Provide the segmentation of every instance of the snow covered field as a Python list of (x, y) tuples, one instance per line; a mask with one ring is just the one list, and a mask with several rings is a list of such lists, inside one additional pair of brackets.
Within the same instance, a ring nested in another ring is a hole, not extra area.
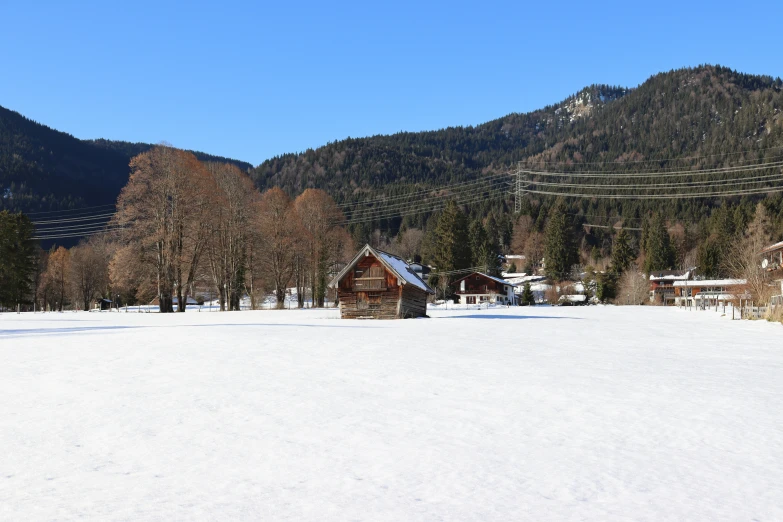
[(380, 322), (338, 320), (335, 310), (176, 314), (84, 313), (0, 314), (0, 520), (559, 520), (783, 520), (783, 326), (764, 322), (730, 321), (713, 312), (690, 312), (667, 308), (539, 307), (463, 311), (438, 310), (432, 319)]

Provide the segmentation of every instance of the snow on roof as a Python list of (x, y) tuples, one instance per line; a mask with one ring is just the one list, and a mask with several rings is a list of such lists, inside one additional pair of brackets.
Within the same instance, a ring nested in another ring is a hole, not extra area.
[(396, 275), (407, 283), (409, 283), (427, 292), (433, 292), (430, 288), (406, 262), (400, 258), (391, 254), (377, 250), (377, 257), (391, 268)]
[(463, 280), (461, 279), (466, 279), (475, 275), (480, 275), (492, 280), (501, 284), (507, 285), (514, 286), (514, 284), (504, 279), (496, 277), (480, 272), (473, 272), (455, 281), (455, 282)]
[(782, 241), (766, 247), (760, 252), (764, 253), (776, 250), (783, 248), (783, 241)]
[(518, 285), (522, 285), (526, 283), (529, 283), (546, 280), (546, 276), (538, 275), (523, 275), (521, 276), (513, 276), (509, 278), (507, 274), (506, 280), (511, 284)]
[(508, 279), (512, 277), (523, 277), (527, 275), (525, 272), (501, 272), (501, 274), (504, 278)]
[(691, 270), (685, 271), (666, 271), (658, 272), (658, 275), (652, 274), (650, 276), (650, 281), (684, 281), (690, 279)]
[(330, 283), (329, 287), (336, 287), (341, 279), (353, 268), (360, 259), (366, 255), (371, 255), (380, 261), (385, 267), (406, 284), (411, 284), (424, 291), (433, 294), (435, 293), (416, 273), (404, 260), (389, 253), (374, 249), (369, 245), (365, 245), (356, 255)]
[(743, 279), (716, 279), (712, 280), (700, 280), (678, 281), (674, 282), (673, 286), (678, 287), (702, 287), (725, 286), (737, 286), (744, 285), (748, 282)]
[(570, 295), (564, 295), (560, 296), (559, 300), (562, 301), (566, 300), (572, 302), (582, 302), (586, 300), (587, 299), (585, 295), (583, 294), (574, 294)]

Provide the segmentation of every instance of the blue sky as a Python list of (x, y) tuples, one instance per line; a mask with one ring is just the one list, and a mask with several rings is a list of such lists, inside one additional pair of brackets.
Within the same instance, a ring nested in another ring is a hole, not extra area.
[(704, 63), (719, 63), (745, 72), (783, 76), (780, 33), (783, 2), (660, 2), (643, 6), (635, 2), (322, 2), (262, 2), (240, 1), (204, 2), (28, 2), (0, 0), (0, 105), (80, 138), (104, 138), (157, 143), (162, 142), (257, 163), (281, 153), (301, 151), (343, 138), (477, 124), (514, 112), (525, 112), (557, 102), (592, 82), (635, 86), (657, 72)]

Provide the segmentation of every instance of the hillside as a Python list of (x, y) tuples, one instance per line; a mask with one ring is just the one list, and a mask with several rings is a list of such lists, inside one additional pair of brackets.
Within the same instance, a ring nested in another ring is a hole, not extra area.
[[(35, 212), (67, 209), (114, 203), (121, 189), (127, 181), (129, 173), (128, 165), (131, 157), (150, 148), (150, 144), (121, 142), (104, 140), (85, 141), (37, 123), (13, 111), (0, 107), (0, 210)], [(244, 170), (251, 169), (251, 164), (195, 152), (201, 160), (233, 162)]]
[[(568, 169), (585, 162), (598, 162), (605, 168), (628, 170), (661, 168), (680, 158), (701, 157), (688, 166), (718, 166), (749, 159), (768, 159), (780, 154), (783, 143), (783, 82), (779, 79), (744, 74), (714, 65), (659, 73), (634, 89), (601, 85), (588, 86), (562, 102), (528, 113), (513, 113), (482, 125), (341, 140), (313, 150), (271, 158), (253, 169), (249, 164), (197, 153), (202, 159), (232, 161), (249, 172), (260, 189), (278, 185), (293, 195), (308, 187), (323, 188), (344, 204), (379, 195), (395, 196), (423, 187), (436, 187), (504, 171), (521, 159), (536, 163), (547, 161)], [(31, 211), (68, 209), (114, 202), (128, 175), (128, 160), (151, 145), (103, 140), (83, 141), (36, 123), (12, 111), (0, 108), (0, 208)], [(652, 209), (661, 210), (674, 217), (695, 223), (706, 218), (718, 201), (662, 202), (570, 200), (574, 213), (637, 218)], [(508, 211), (509, 201), (476, 203), (471, 211), (484, 214), (489, 208)], [(537, 217), (539, 207), (545, 210), (551, 198), (531, 198), (532, 214)], [(430, 216), (426, 214), (409, 217), (409, 224), (422, 226)], [(380, 224), (391, 233), (400, 225), (400, 219)]]
[[(777, 155), (782, 151), (769, 148), (783, 146), (783, 82), (779, 79), (743, 74), (718, 66), (703, 66), (657, 74), (633, 90), (594, 84), (562, 102), (527, 114), (515, 113), (481, 125), (338, 141), (317, 149), (270, 159), (254, 170), (255, 182), (262, 188), (278, 184), (294, 194), (308, 187), (324, 188), (345, 202), (371, 195), (404, 193), (410, 189), (412, 181), (426, 187), (447, 184), (505, 170), (520, 160), (556, 162), (559, 167), (586, 162), (599, 162), (602, 166), (629, 171), (667, 166), (671, 160), (709, 155), (687, 166), (716, 166), (751, 158), (759, 160)], [(675, 217), (696, 221), (705, 217), (716, 202), (701, 200), (682, 202), (624, 202), (571, 200), (570, 205), (578, 213), (637, 216), (652, 208), (661, 209)]]

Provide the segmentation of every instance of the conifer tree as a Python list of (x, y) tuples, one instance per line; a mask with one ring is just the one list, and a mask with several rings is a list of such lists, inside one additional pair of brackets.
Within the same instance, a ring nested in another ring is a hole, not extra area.
[(673, 268), (675, 256), (674, 252), (664, 219), (660, 214), (655, 214), (649, 224), (646, 237), (645, 248), (645, 256), (644, 271), (649, 274), (655, 271), (664, 270), (669, 270)]
[(551, 278), (557, 280), (562, 280), (567, 277), (573, 265), (579, 262), (579, 256), (570, 221), (565, 213), (565, 206), (559, 202), (550, 213), (545, 232), (545, 246), (544, 253), (546, 274)]
[(626, 270), (630, 265), (634, 258), (633, 252), (630, 246), (628, 233), (625, 229), (621, 229), (615, 239), (612, 252), (611, 264), (611, 268), (614, 273), (620, 274)]
[(11, 308), (29, 303), (32, 290), (33, 276), (37, 268), (37, 259), (34, 240), (32, 240), (34, 233), (34, 227), (28, 217), (23, 214), (12, 214), (3, 210), (0, 214), (0, 305)]
[(521, 304), (530, 306), (535, 305), (535, 298), (531, 288), (530, 283), (525, 283), (523, 291), (521, 298)]
[(432, 239), (433, 243), (431, 255), (432, 260), (440, 272), (467, 268), (471, 266), (471, 255), (467, 222), (467, 218), (454, 201), (449, 201), (437, 221)]

